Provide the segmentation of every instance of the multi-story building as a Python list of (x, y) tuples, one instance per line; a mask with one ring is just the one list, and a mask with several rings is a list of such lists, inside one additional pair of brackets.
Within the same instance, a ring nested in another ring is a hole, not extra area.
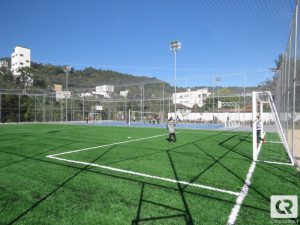
[[(184, 92), (176, 93), (176, 98), (175, 97), (175, 93), (173, 93), (173, 104), (180, 104), (185, 106), (191, 108), (196, 104), (200, 107), (202, 107), (204, 104), (204, 100), (212, 93), (208, 92), (208, 89), (204, 88), (203, 89), (199, 89), (195, 91), (191, 91), (189, 88), (187, 92)], [(176, 101), (174, 100), (176, 99)]]
[(110, 93), (114, 92), (114, 86), (108, 85), (104, 85), (100, 86), (96, 86), (96, 92), (103, 93)]
[(104, 85), (100, 86), (96, 86), (95, 90), (96, 89), (95, 93), (93, 90), (92, 94), (96, 95), (100, 95), (106, 98), (110, 98), (110, 94), (114, 92), (114, 86), (108, 85)]
[(14, 51), (11, 56), (11, 70), (14, 76), (15, 74), (15, 76), (19, 75), (19, 69), (22, 68), (26, 67), (30, 67), (31, 63), (31, 50), (28, 48), (23, 47), (19, 46), (16, 46)]
[(3, 60), (0, 60), (0, 68), (3, 67), (7, 69), (9, 68), (9, 61), (5, 59), (1, 59)]

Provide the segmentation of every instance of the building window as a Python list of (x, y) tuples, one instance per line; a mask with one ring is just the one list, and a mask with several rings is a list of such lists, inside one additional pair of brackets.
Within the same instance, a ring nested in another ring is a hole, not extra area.
[(19, 55), (23, 57), (25, 55), (21, 54)]
[(26, 60), (27, 63), (29, 63), (29, 60)]
[(24, 65), (24, 63), (22, 62), (20, 62), (20, 65)]

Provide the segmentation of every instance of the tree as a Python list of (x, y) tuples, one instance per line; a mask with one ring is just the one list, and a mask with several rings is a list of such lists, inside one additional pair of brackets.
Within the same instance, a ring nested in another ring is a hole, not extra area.
[(31, 85), (33, 84), (33, 76), (32, 69), (28, 67), (25, 67), (18, 70), (18, 74), (16, 78), (16, 83), (18, 87), (18, 88), (22, 89), (24, 93), (26, 93), (26, 89)]
[(0, 87), (3, 88), (9, 89), (10, 88), (14, 88), (14, 82), (13, 82), (14, 80), (13, 75), (9, 69), (2, 67), (0, 69)]
[(270, 70), (274, 72), (274, 74), (272, 78), (270, 79), (265, 80), (267, 81), (262, 82), (258, 85), (259, 89), (263, 90), (267, 90), (273, 92), (275, 91), (276, 87), (276, 85), (279, 73), (278, 72), (279, 68), (280, 69), (281, 64), (283, 60), (283, 56), (284, 55), (280, 54), (277, 59), (274, 60), (275, 66), (274, 68), (270, 68)]
[(280, 68), (281, 64), (283, 60), (283, 55), (281, 54), (277, 57), (279, 58), (274, 60), (276, 68), (275, 66), (275, 68), (271, 68), (271, 70), (276, 71), (278, 71)]

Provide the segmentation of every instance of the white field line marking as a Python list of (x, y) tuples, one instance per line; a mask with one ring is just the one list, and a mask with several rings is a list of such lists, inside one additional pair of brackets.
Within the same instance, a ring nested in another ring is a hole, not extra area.
[(208, 132), (207, 133), (201, 132), (179, 132), (183, 134), (183, 133), (186, 134), (190, 133), (195, 134), (197, 134), (209, 135), (214, 134), (220, 134), (222, 136), (229, 136), (238, 135), (238, 133), (224, 134), (220, 132), (221, 133), (216, 133), (210, 132), (212, 133)]
[(25, 132), (23, 131), (29, 132), (33, 132), (29, 129), (16, 129), (14, 130), (6, 130), (0, 133), (1, 134), (11, 133), (15, 133), (19, 131)]
[[(256, 161), (253, 161), (248, 171), (245, 182), (241, 190), (237, 199), (236, 198), (236, 203), (232, 209), (230, 215), (229, 215), (227, 224), (230, 225), (234, 225), (236, 221), (238, 215), (242, 204), (248, 193), (250, 185), (251, 185), (251, 179), (253, 175), (256, 165)], [(262, 146), (262, 142), (260, 142), (257, 148), (258, 152), (257, 155), (259, 155)], [(262, 138), (266, 137), (265, 136), (265, 133), (263, 133)]]
[(157, 135), (144, 138), (140, 138), (138, 139), (120, 142), (110, 144), (91, 147), (82, 149), (65, 152), (46, 156), (48, 158), (74, 163), (93, 166), (96, 167), (100, 167), (100, 168), (118, 172), (130, 174), (132, 175), (146, 177), (154, 179), (166, 181), (174, 183), (178, 183), (186, 185), (215, 191), (229, 194), (237, 196), (240, 194), (238, 192), (230, 191), (205, 185), (198, 184), (192, 183), (185, 181), (180, 181), (168, 178), (150, 175), (132, 171), (115, 168), (97, 164), (79, 161), (60, 158), (55, 156), (81, 152), (81, 151), (85, 151), (93, 149), (106, 147), (115, 145), (119, 145), (131, 142), (134, 142), (147, 139), (163, 136), (166, 136), (166, 134), (160, 134), (162, 135)]
[(295, 166), (291, 163), (286, 163), (280, 162), (270, 161), (262, 160), (258, 160), (258, 162), (260, 162), (272, 164), (284, 165)]
[[(33, 130), (35, 131), (31, 130), (25, 130), (25, 129), (21, 131), (20, 130), (13, 131), (7, 132), (1, 132), (0, 135), (3, 134), (13, 134), (20, 135), (18, 132), (20, 131), (21, 133), (25, 133), (23, 132), (28, 133), (26, 132), (30, 133), (41, 134), (46, 133), (50, 131), (48, 130)], [(41, 131), (43, 132), (41, 133), (40, 131)]]
[(272, 143), (279, 144), (283, 144), (283, 142), (269, 141), (265, 141), (265, 143)]
[(254, 161), (253, 161), (248, 171), (247, 175), (246, 180), (239, 194), (237, 200), (236, 198), (236, 203), (232, 209), (230, 215), (229, 215), (227, 224), (230, 225), (236, 224), (235, 223), (240, 210), (242, 204), (244, 200), (248, 193), (250, 185), (251, 185), (251, 179), (256, 166), (256, 162)]
[[(16, 129), (12, 130), (6, 130), (2, 132), (0, 132), (0, 134), (4, 134), (11, 133), (17, 134), (18, 131), (19, 133), (19, 131), (23, 133), (24, 132), (37, 132), (37, 133), (41, 131), (44, 132), (49, 132), (54, 130), (58, 130), (56, 129), (45, 129), (41, 130), (35, 129), (36, 130), (28, 129)], [(68, 129), (66, 128), (60, 128), (62, 129), (58, 129), (61, 130)]]
[(116, 168), (102, 165), (74, 160), (70, 160), (56, 157), (52, 156), (46, 156), (49, 158), (73, 163), (87, 165), (97, 167), (104, 169), (122, 173), (130, 174), (132, 175), (150, 178), (169, 182), (173, 183), (177, 183), (200, 188), (215, 191), (225, 193), (232, 195), (239, 196), (240, 193), (226, 190), (213, 187), (205, 185), (187, 182), (188, 181), (173, 180), (175, 179), (166, 178), (158, 176), (155, 176), (147, 174), (137, 172), (121, 169)]
[(160, 134), (162, 135), (157, 135), (144, 138), (142, 138), (131, 140), (120, 142), (113, 143), (109, 144), (96, 146), (92, 147), (84, 148), (85, 149), (74, 150), (66, 152), (50, 155), (49, 155), (46, 157), (62, 155), (73, 153), (82, 152), (80, 151), (85, 151), (93, 149), (107, 147), (115, 145), (125, 144), (130, 142), (134, 142), (147, 139), (163, 136), (166, 136), (166, 134)]

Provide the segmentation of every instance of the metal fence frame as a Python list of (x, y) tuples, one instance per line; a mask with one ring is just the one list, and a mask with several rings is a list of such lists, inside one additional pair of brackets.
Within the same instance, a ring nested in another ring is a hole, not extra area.
[(281, 123), (290, 148), (293, 156), (299, 167), (300, 161), (300, 41), (300, 31), (299, 4), (299, 0), (297, 0), (293, 17), (290, 28), (290, 32), (287, 46), (283, 55), (282, 61), (280, 67), (278, 71), (278, 76), (276, 85), (275, 98), (276, 106), (279, 113)]

